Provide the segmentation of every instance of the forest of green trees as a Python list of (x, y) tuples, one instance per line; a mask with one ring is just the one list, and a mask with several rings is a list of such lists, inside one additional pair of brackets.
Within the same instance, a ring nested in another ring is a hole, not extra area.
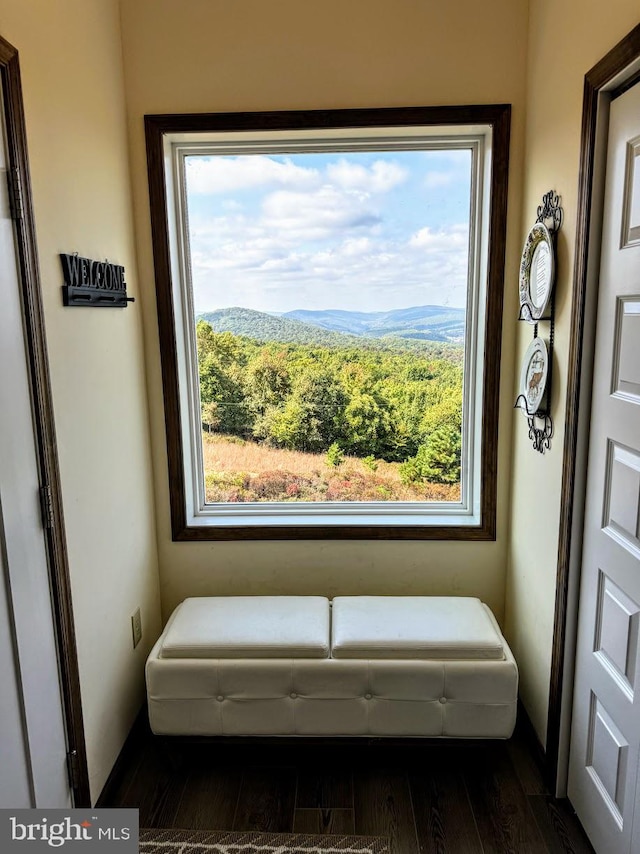
[(401, 478), (406, 482), (458, 483), (460, 478), (462, 395), (462, 349), (455, 348), (447, 358), (424, 351), (371, 348), (362, 346), (326, 347), (309, 344), (258, 341), (228, 332), (216, 332), (202, 319), (197, 324), (197, 341), (203, 429), (261, 442), (269, 446), (311, 452), (330, 452), (336, 460), (342, 454), (401, 463)]

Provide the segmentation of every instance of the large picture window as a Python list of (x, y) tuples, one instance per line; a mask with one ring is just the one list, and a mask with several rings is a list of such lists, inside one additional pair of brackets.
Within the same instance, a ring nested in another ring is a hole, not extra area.
[(333, 537), (492, 538), (495, 534), (495, 478), (498, 382), (509, 112), (507, 107), (146, 117), (150, 186), (166, 416), (173, 531), (175, 539)]

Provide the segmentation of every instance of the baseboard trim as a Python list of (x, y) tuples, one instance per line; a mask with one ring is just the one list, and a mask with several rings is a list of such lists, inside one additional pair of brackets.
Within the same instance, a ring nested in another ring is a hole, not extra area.
[[(529, 748), (536, 763), (542, 773), (545, 785), (549, 786), (550, 772), (547, 754), (541, 742), (521, 699), (519, 697), (518, 702), (518, 709), (517, 726), (526, 743)], [(549, 791), (554, 791), (550, 787)]]
[(126, 770), (130, 768), (138, 745), (144, 740), (145, 735), (149, 730), (147, 706), (145, 702), (138, 713), (127, 737), (102, 790), (95, 804), (96, 808), (103, 808), (110, 807), (113, 803), (116, 792), (122, 781)]

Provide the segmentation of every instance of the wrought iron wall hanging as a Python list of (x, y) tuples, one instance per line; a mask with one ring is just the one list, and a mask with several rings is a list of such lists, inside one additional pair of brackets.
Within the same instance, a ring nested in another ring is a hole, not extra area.
[[(555, 306), (555, 296), (554, 292), (557, 234), (562, 224), (563, 212), (558, 194), (551, 190), (543, 196), (542, 204), (537, 208), (537, 218), (525, 241), (520, 267), (519, 280), (520, 310), (518, 319), (533, 324), (533, 339), (526, 352), (521, 369), (519, 391), (514, 407), (521, 409), (527, 418), (530, 438), (536, 451), (541, 453), (550, 448), (550, 441), (553, 434), (553, 422), (550, 410), (552, 385)], [(549, 324), (548, 343), (538, 335), (538, 325), (542, 322)]]
[(125, 307), (136, 299), (127, 296), (124, 266), (83, 258), (76, 253), (71, 255), (65, 254), (60, 255), (65, 285), (62, 286), (64, 306)]

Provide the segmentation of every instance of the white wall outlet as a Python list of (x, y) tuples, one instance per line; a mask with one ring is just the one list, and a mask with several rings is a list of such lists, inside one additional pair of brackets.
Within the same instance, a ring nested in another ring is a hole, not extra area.
[(139, 643), (142, 638), (142, 630), (141, 615), (140, 608), (137, 609), (131, 618), (133, 642), (133, 648), (135, 649)]

